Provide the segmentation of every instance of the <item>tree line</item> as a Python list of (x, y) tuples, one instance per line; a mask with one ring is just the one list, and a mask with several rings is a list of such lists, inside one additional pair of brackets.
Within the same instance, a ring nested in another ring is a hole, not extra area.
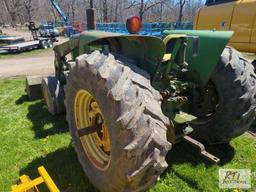
[[(60, 6), (71, 22), (86, 22), (86, 9), (90, 8), (91, 3), (96, 11), (96, 16), (97, 22), (124, 22), (130, 15), (138, 15), (143, 21), (152, 22), (163, 22), (186, 21), (192, 21), (194, 15), (197, 9), (203, 5), (204, 0), (57, 0)], [(19, 24), (23, 24), (30, 21), (38, 22), (39, 23), (43, 21), (61, 21), (61, 18), (51, 4), (50, 0), (0, 0), (0, 23), (14, 25)]]

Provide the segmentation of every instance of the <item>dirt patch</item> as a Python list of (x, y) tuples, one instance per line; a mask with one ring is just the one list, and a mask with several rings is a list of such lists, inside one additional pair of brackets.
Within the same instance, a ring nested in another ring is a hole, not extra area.
[(53, 51), (48, 51), (46, 52), (38, 54), (40, 55), (30, 56), (17, 56), (4, 59), (0, 59), (0, 78), (4, 78), (18, 76), (33, 75), (37, 75), (54, 73), (54, 55)]
[[(34, 75), (44, 75), (54, 73), (54, 52), (51, 50), (47, 50), (43, 52), (33, 55), (32, 53), (30, 56), (28, 51), (28, 55), (11, 55), (5, 58), (1, 58), (0, 61), (0, 78), (5, 78), (17, 76)], [(3, 28), (2, 30), (4, 34), (14, 36), (20, 36), (24, 37), (26, 41), (28, 41), (33, 40), (32, 36), (29, 30), (28, 29), (12, 28)], [(64, 42), (68, 40), (68, 38), (60, 37), (58, 37), (58, 42), (54, 43), (54, 45), (56, 45)]]

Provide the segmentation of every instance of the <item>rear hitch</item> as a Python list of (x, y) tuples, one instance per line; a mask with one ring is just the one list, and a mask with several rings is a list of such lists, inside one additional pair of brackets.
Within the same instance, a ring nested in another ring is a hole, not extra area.
[(200, 154), (207, 159), (215, 163), (219, 163), (220, 161), (221, 160), (217, 157), (213, 155), (206, 151), (205, 146), (203, 144), (189, 136), (185, 135), (184, 137), (183, 135), (183, 139), (190, 144), (191, 144), (199, 149)]

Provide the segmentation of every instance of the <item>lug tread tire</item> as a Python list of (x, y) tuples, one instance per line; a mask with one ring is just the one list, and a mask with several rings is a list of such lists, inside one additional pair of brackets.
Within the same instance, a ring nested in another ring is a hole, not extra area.
[[(165, 156), (172, 146), (166, 139), (167, 135), (166, 131), (169, 126), (169, 120), (161, 111), (161, 104), (162, 96), (151, 85), (146, 73), (129, 62), (129, 59), (121, 58), (117, 59), (111, 54), (106, 55), (96, 51), (89, 55), (82, 55), (77, 58), (76, 65), (72, 68), (68, 77), (66, 94), (67, 114), (67, 118), (77, 154), (84, 171), (93, 184), (101, 191), (111, 192), (116, 191), (145, 191), (155, 183), (162, 172), (166, 169), (168, 165), (165, 160)], [(102, 172), (93, 167), (87, 158), (82, 149), (76, 132), (73, 107), (76, 92), (81, 89), (85, 89), (91, 93), (100, 106), (108, 125), (111, 142), (111, 161), (108, 169)]]
[(232, 139), (242, 134), (247, 131), (250, 127), (255, 118), (256, 98), (256, 77), (253, 66), (243, 57), (241, 53), (230, 47), (226, 47), (223, 52), (220, 59), (219, 63), (212, 77), (212, 80), (215, 85), (217, 90), (220, 94), (220, 98), (219, 109), (212, 119), (206, 123), (199, 125), (193, 125), (194, 129), (193, 137), (202, 141), (212, 144), (227, 143)]
[(42, 85), (41, 85), (43, 96), (45, 95), (43, 94), (47, 94), (47, 98), (44, 97), (45, 102), (47, 107), (48, 112), (53, 115), (56, 115), (64, 113), (66, 111), (64, 103), (64, 90), (60, 88), (60, 84), (57, 78), (53, 76), (49, 76), (42, 79)]

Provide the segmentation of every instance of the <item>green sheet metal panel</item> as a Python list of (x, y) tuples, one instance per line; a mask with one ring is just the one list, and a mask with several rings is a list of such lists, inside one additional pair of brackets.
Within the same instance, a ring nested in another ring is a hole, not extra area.
[(124, 35), (116, 33), (105, 32), (99, 31), (88, 31), (90, 32), (85, 32), (81, 34), (79, 44), (79, 53), (80, 55), (86, 52), (84, 45), (91, 43), (97, 40), (105, 40), (103, 39), (113, 40), (117, 41), (120, 47), (119, 54), (126, 56), (136, 61), (136, 64), (140, 67), (145, 70), (153, 77), (155, 73), (157, 65), (162, 59), (165, 52), (165, 46), (162, 40), (159, 38), (151, 36), (131, 35)]
[(153, 77), (156, 70), (157, 65), (162, 59), (165, 52), (165, 46), (162, 40), (159, 38), (151, 36), (129, 35), (124, 35), (116, 33), (105, 32), (99, 31), (86, 31), (88, 32), (83, 32), (80, 36), (73, 38), (66, 42), (60, 45), (57, 45), (54, 49), (57, 54), (60, 58), (71, 52), (73, 53), (73, 58), (75, 58), (79, 55), (86, 53), (88, 53), (89, 48), (88, 47), (89, 44), (99, 40), (113, 40), (117, 41), (120, 49), (118, 53), (128, 57), (135, 60), (137, 65), (146, 71)]
[[(188, 47), (186, 56), (186, 60), (189, 65), (187, 75), (186, 73), (187, 80), (204, 85), (209, 81), (210, 77), (216, 66), (222, 53), (230, 38), (232, 37), (233, 33), (232, 31), (209, 31), (187, 30), (167, 30), (163, 32), (165, 37), (171, 34), (185, 34), (191, 37), (188, 41)], [(195, 43), (195, 39), (199, 39), (197, 43)], [(195, 49), (197, 49), (197, 54), (195, 54)]]

